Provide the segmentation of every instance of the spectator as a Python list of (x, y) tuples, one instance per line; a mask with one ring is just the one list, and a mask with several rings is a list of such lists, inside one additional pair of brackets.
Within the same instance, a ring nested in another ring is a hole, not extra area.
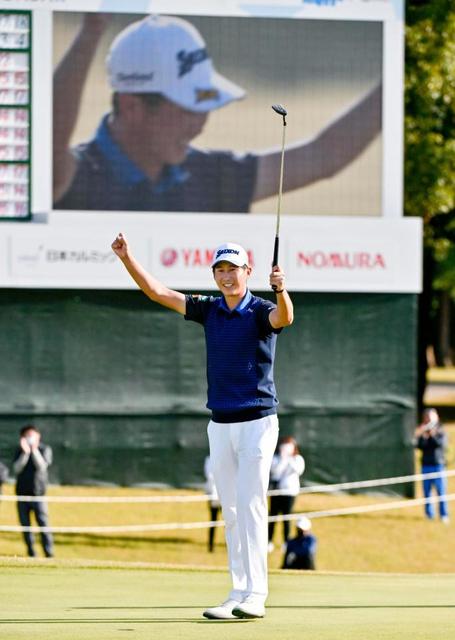
[[(191, 145), (192, 140), (201, 133), (211, 112), (245, 96), (245, 91), (216, 71), (201, 35), (189, 21), (167, 16), (149, 16), (128, 26), (113, 40), (107, 60), (107, 69), (112, 92), (112, 110), (105, 115), (91, 140), (70, 149), (70, 141), (77, 122), (86, 76), (108, 20), (107, 14), (90, 13), (85, 15), (80, 31), (57, 67), (54, 74), (53, 153), (54, 185), (54, 209), (90, 210), (228, 212), (248, 212), (251, 203), (276, 195), (281, 156), (279, 148), (240, 155), (230, 151), (200, 150)], [(289, 144), (283, 190), (291, 191), (334, 176), (361, 154), (381, 130), (381, 83), (377, 85), (310, 138)]]
[[(437, 411), (435, 408), (428, 408), (423, 413), (423, 419), (421, 424), (416, 428), (415, 435), (415, 445), (421, 452), (421, 468), (422, 474), (429, 474), (445, 471), (445, 452), (447, 448), (447, 436), (444, 430)], [(433, 486), (440, 498), (439, 505), (439, 512), (441, 520), (447, 525), (449, 522), (449, 517), (447, 503), (445, 499), (447, 482), (445, 476), (433, 478), (423, 478), (423, 489), (425, 498), (430, 498)], [(429, 502), (425, 504), (425, 513), (428, 519), (434, 519), (435, 514), (434, 505)]]
[(317, 539), (311, 532), (312, 527), (311, 522), (307, 517), (303, 516), (297, 520), (296, 524), (297, 534), (295, 538), (287, 541), (282, 569), (292, 569), (315, 570), (315, 556), (317, 544)]
[[(28, 424), (21, 429), (19, 445), (14, 458), (13, 468), (17, 477), (16, 488), (16, 496), (45, 496), (48, 480), (47, 468), (52, 464), (52, 451), (50, 447), (41, 443), (41, 434), (35, 426)], [(48, 510), (46, 501), (24, 501), (18, 500), (17, 504), (20, 523), (23, 527), (31, 527), (31, 513), (34, 513), (39, 527), (48, 527)], [(46, 557), (53, 557), (53, 539), (51, 533), (43, 530), (41, 534), (41, 542)], [(23, 535), (29, 557), (33, 557), (36, 555), (34, 547), (34, 535), (28, 531), (24, 531)]]
[[(204, 472), (206, 480), (206, 493), (209, 497), (209, 503), (210, 521), (213, 522), (217, 520), (221, 508), (214, 480), (213, 472), (211, 468), (210, 457), (207, 455), (204, 465)], [(211, 526), (209, 529), (208, 551), (213, 553), (214, 543), (215, 527)]]
[[(272, 495), (270, 499), (270, 516), (291, 514), (293, 508), (295, 497), (299, 494), (300, 486), (299, 477), (303, 474), (305, 467), (304, 458), (300, 455), (296, 440), (290, 436), (281, 438), (277, 452), (273, 457), (270, 476), (271, 482), (270, 487), (280, 491), (280, 495)], [(269, 522), (268, 540), (269, 540), (268, 548), (269, 552), (273, 551), (274, 546), (273, 541), (275, 522)], [(284, 543), (288, 541), (290, 530), (290, 525), (288, 520), (283, 520), (283, 527)]]
[(8, 477), (8, 469), (0, 460), (0, 495), (2, 494), (2, 490), (3, 484), (7, 481)]

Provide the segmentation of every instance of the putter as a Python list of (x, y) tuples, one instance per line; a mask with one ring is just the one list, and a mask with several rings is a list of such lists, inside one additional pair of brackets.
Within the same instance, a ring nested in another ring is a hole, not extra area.
[[(279, 248), (279, 239), (280, 225), (281, 207), (282, 191), (284, 167), (285, 136), (287, 111), (281, 104), (275, 104), (271, 107), (277, 114), (282, 116), (283, 120), (282, 137), (281, 159), (279, 183), (278, 199), (276, 223), (276, 229), (274, 247), (272, 266), (273, 267), (278, 264)], [(276, 286), (272, 286), (272, 290), (276, 290)]]

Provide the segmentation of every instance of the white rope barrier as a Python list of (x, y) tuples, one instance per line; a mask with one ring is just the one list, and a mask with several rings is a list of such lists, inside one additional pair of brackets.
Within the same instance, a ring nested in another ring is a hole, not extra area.
[[(377, 486), (384, 486), (398, 484), (426, 479), (434, 479), (442, 477), (450, 477), (455, 476), (455, 470), (445, 470), (431, 473), (422, 473), (410, 475), (387, 478), (348, 482), (326, 485), (314, 485), (301, 488), (299, 494), (321, 493), (328, 492), (334, 492), (360, 488), (369, 488)], [(287, 495), (287, 492), (282, 490), (270, 490), (267, 495)]]
[(380, 503), (355, 507), (350, 507), (301, 513), (296, 513), (279, 516), (275, 516), (269, 517), (269, 521), (296, 520), (301, 517), (305, 516), (311, 519), (346, 515), (352, 515), (371, 512), (397, 509), (418, 506), (433, 503), (438, 503), (444, 500), (449, 501), (455, 500), (455, 494), (448, 494), (443, 496), (434, 496), (427, 498), (420, 498), (384, 503)]
[(110, 503), (108, 504), (121, 503), (167, 503), (206, 502), (214, 497), (204, 494), (203, 495), (189, 496), (178, 495), (174, 496), (170, 495), (164, 496), (67, 496), (27, 496), (5, 495), (0, 497), (0, 501), (29, 502), (66, 503), (84, 503), (91, 504)]
[[(0, 496), (0, 501), (67, 503), (90, 503), (94, 504), (107, 503), (160, 503), (167, 502), (171, 503), (204, 502), (211, 500), (215, 497), (205, 494), (199, 495), (135, 496), (28, 496), (6, 495)], [(367, 480), (324, 485), (314, 485), (300, 488), (299, 494), (324, 493), (391, 485), (421, 480), (455, 476), (455, 469), (424, 474), (415, 474), (411, 475)], [(287, 490), (270, 490), (267, 495), (271, 496), (288, 494)]]
[[(34, 533), (47, 532), (51, 533), (84, 534), (90, 533), (97, 534), (144, 532), (200, 529), (224, 526), (224, 521), (211, 521), (207, 522), (165, 523), (130, 525), (106, 526), (60, 527), (44, 527), (32, 526), (28, 527), (0, 525), (0, 532), (29, 532)], [(294, 513), (285, 515), (268, 517), (269, 522), (289, 521), (296, 520), (304, 515), (312, 519), (325, 517), (344, 516), (371, 512), (413, 507), (430, 503), (437, 503), (443, 500), (450, 501), (455, 500), (455, 494), (450, 494), (443, 496), (437, 496), (374, 504), (302, 513)]]

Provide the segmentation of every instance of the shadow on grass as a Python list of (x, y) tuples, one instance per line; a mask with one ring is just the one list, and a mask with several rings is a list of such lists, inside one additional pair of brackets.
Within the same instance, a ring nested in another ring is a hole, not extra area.
[(76, 544), (83, 546), (108, 547), (112, 546), (125, 548), (135, 546), (138, 544), (148, 545), (153, 544), (194, 544), (190, 538), (180, 537), (158, 537), (136, 536), (118, 536), (90, 534), (74, 534), (70, 537), (66, 536), (61, 536), (57, 534), (55, 537), (55, 541), (58, 546), (73, 546)]
[[(455, 604), (419, 605), (410, 604), (396, 605), (357, 605), (275, 605), (267, 606), (267, 610), (300, 609), (321, 609), (325, 610), (362, 609), (429, 609), (438, 609), (455, 608)], [(204, 609), (203, 605), (199, 606), (177, 605), (152, 606), (107, 607), (109, 606), (93, 607), (71, 607), (67, 611), (86, 610), (158, 610), (175, 609), (179, 610), (184, 609)]]
[(20, 619), (0, 619), (0, 624), (16, 624), (20, 625), (31, 624), (56, 624), (118, 624), (120, 623), (133, 625), (138, 624), (189, 623), (204, 624), (217, 623), (232, 623), (236, 624), (252, 622), (252, 620), (239, 619), (231, 620), (205, 620), (193, 618), (174, 618), (152, 618), (148, 619), (126, 618), (91, 618), (87, 619), (73, 618), (56, 618)]
[(34, 624), (32, 625), (41, 624), (98, 624), (117, 624), (121, 623), (134, 624), (150, 624), (173, 623), (182, 622), (186, 623), (191, 622), (198, 622), (193, 618), (163, 618), (147, 619), (125, 618), (99, 618), (89, 619), (49, 618), (47, 619), (10, 619), (0, 620), (0, 624)]
[[(0, 619), (0, 624), (21, 625), (54, 624), (128, 624), (132, 625), (143, 624), (191, 623), (200, 624), (211, 624), (229, 623), (238, 624), (248, 622), (254, 622), (254, 620), (239, 619), (229, 620), (203, 620), (198, 613), (198, 618), (190, 617), (137, 618), (125, 617), (89, 618), (86, 619), (76, 618), (10, 618)], [(455, 608), (455, 604), (441, 605), (329, 605), (325, 606), (299, 605), (271, 606), (267, 609), (284, 610), (288, 609), (315, 610), (328, 610), (399, 609), (450, 609)], [(134, 610), (138, 609), (155, 610), (180, 609), (200, 609), (204, 607), (184, 606), (166, 606), (152, 607), (75, 607), (74, 610), (92, 609), (111, 609)]]

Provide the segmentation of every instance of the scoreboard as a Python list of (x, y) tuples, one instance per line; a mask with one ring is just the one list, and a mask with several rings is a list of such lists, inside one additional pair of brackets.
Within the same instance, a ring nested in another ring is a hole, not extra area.
[(31, 39), (32, 17), (31, 12), (17, 11), (1, 11), (0, 16), (0, 219), (29, 219), (31, 215), (30, 199), (31, 115)]

